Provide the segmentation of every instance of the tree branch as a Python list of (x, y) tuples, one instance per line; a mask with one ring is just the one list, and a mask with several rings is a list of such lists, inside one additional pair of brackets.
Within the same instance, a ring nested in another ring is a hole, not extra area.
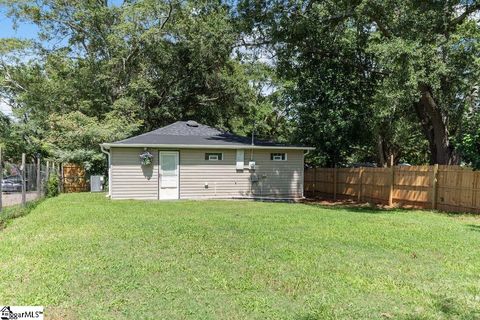
[(377, 26), (380, 31), (384, 37), (389, 38), (393, 37), (392, 36), (392, 34), (387, 28), (380, 20), (373, 18), (372, 19), (372, 20)]
[(451, 21), (450, 26), (455, 26), (462, 23), (469, 15), (479, 10), (480, 10), (480, 2), (476, 2), (469, 6), (468, 6), (462, 14), (453, 20)]
[(169, 2), (169, 10), (167, 15), (165, 19), (161, 25), (160, 24), (160, 29), (163, 30), (163, 28), (164, 28), (166, 24), (169, 20), (173, 11), (173, 6), (171, 2)]

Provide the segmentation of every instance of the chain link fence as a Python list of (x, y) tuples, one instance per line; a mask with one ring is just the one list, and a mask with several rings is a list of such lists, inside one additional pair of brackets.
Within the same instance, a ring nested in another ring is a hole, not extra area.
[(51, 175), (60, 175), (59, 165), (49, 161), (44, 161), (39, 158), (27, 158), (25, 154), (22, 155), (22, 160), (17, 162), (9, 161), (2, 161), (7, 158), (0, 153), (0, 210), (5, 207), (20, 205), (26, 206), (27, 202), (36, 200), (45, 196), (47, 192), (48, 180)]

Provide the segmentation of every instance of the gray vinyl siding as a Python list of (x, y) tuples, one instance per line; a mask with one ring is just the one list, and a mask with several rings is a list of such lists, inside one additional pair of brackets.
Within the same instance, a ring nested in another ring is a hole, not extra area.
[[(248, 170), (236, 171), (236, 150), (216, 150), (200, 149), (196, 150), (192, 149), (184, 149), (180, 151), (180, 199), (203, 198), (218, 198), (239, 197), (243, 196), (247, 197), (251, 197), (250, 186), (250, 173)], [(213, 161), (205, 160), (205, 153), (210, 152), (223, 152), (223, 160)], [(205, 187), (205, 183), (208, 183), (208, 188)]]
[[(257, 165), (255, 171), (259, 177), (259, 182), (254, 189), (255, 196), (266, 197), (291, 198), (299, 198), (303, 196), (303, 179), (304, 161), (303, 156), (304, 154), (302, 150), (287, 151), (283, 150), (265, 150), (259, 151), (255, 150), (254, 157)], [(272, 161), (270, 157), (270, 153), (287, 153), (287, 161)]]
[(137, 199), (154, 200), (158, 199), (158, 152), (151, 151), (154, 156), (153, 165), (149, 166), (141, 166), (139, 156), (143, 149), (141, 148), (111, 148), (111, 194), (112, 199)]
[[(241, 171), (236, 170), (236, 150), (229, 150), (213, 151), (200, 149), (196, 150), (184, 149), (180, 151), (180, 198), (184, 199), (195, 198), (260, 197), (299, 198), (303, 196), (303, 150), (254, 150), (253, 159), (256, 163), (256, 171), (245, 169)], [(223, 152), (223, 161), (205, 161), (205, 152)], [(270, 161), (270, 153), (287, 152), (287, 161)], [(251, 150), (245, 150), (245, 166), (247, 166), (251, 156)], [(259, 181), (252, 184), (252, 176), (256, 176)], [(204, 186), (208, 182), (208, 189)]]
[[(254, 150), (253, 159), (256, 163), (256, 170), (252, 171), (247, 169), (251, 154), (251, 150), (245, 149), (245, 170), (236, 170), (236, 150), (180, 149), (179, 153), (180, 169), (180, 199), (254, 197), (299, 198), (303, 196), (303, 169), (304, 165), (303, 150)], [(111, 199), (137, 199), (154, 200), (158, 199), (158, 149), (149, 150), (154, 155), (153, 166), (141, 167), (139, 155), (143, 150), (142, 148), (121, 148), (113, 147), (111, 151)], [(207, 152), (223, 152), (223, 160), (215, 161), (204, 160)], [(270, 161), (270, 153), (287, 152), (287, 161)], [(259, 181), (252, 184), (252, 176), (256, 176)], [(207, 182), (208, 188), (204, 187)]]

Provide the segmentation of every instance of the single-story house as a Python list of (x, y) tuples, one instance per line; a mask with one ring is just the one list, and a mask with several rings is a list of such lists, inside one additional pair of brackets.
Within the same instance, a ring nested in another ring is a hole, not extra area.
[(109, 155), (109, 194), (112, 199), (189, 199), (212, 198), (256, 198), (297, 199), (303, 197), (304, 159), (305, 152), (314, 148), (260, 141), (220, 131), (214, 128), (191, 121), (180, 121), (147, 133), (112, 143), (101, 144), (102, 151)]

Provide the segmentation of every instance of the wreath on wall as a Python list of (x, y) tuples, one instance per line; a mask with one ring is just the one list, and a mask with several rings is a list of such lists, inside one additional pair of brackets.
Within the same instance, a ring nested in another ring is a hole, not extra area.
[(144, 152), (139, 155), (141, 162), (142, 165), (145, 166), (151, 165), (153, 161), (153, 156), (149, 151), (145, 150)]

